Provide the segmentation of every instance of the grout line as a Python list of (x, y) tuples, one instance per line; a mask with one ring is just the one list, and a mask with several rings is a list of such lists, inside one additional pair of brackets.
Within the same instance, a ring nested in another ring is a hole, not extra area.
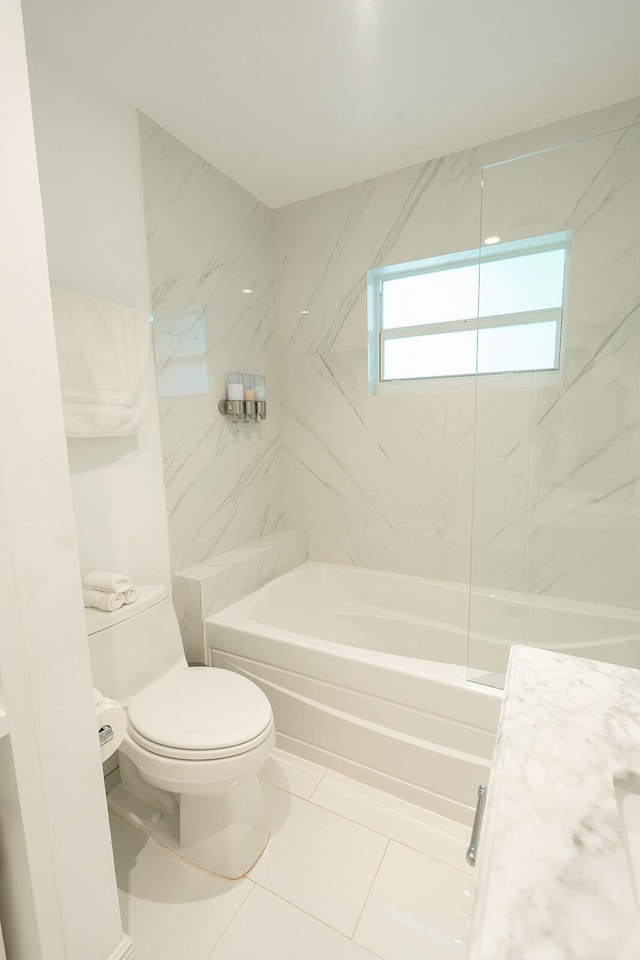
[[(436, 825), (428, 821), (433, 818), (451, 824), (465, 831), (471, 831), (471, 824), (464, 824), (457, 820), (431, 810), (397, 795), (386, 791), (378, 787), (367, 784), (364, 780), (360, 780), (333, 768), (327, 767), (311, 795), (315, 793), (328, 773), (354, 784), (362, 790), (369, 790), (395, 801), (403, 805), (414, 809), (426, 817), (424, 824), (440, 833), (447, 832)], [(447, 799), (453, 799), (442, 795), (437, 795)], [(298, 756), (292, 753), (287, 756)], [(405, 815), (398, 812), (399, 817)], [(417, 819), (423, 822), (418, 815)], [(281, 750), (282, 754), (287, 752)]]
[[(288, 899), (281, 894), (276, 892), (259, 881), (254, 881), (254, 885), (261, 888), (270, 895), (275, 897), (316, 922), (321, 924), (334, 933), (348, 941), (353, 939), (349, 935), (338, 929), (326, 921), (311, 913), (306, 909), (298, 904)], [(360, 944), (356, 944), (359, 946), (373, 955), (372, 956), (379, 957), (383, 960), (385, 959), (381, 955)], [(242, 905), (249, 899), (246, 897)], [(206, 960), (213, 960), (209, 956)]]
[[(463, 868), (455, 865), (432, 854), (427, 854), (405, 842), (400, 841), (392, 837), (390, 841), (413, 852), (423, 856), (440, 864), (454, 870), (471, 879), (475, 876), (471, 868)], [(463, 851), (466, 845), (467, 844), (463, 844)]]
[[(471, 827), (441, 815), (389, 793), (367, 784), (361, 781), (336, 771), (331, 771), (327, 769), (326, 773), (332, 773), (354, 784), (363, 791), (371, 790), (401, 804), (415, 809), (419, 814), (412, 818), (433, 832), (444, 834), (464, 843), (465, 839), (448, 832), (430, 821), (433, 816), (454, 825), (469, 833), (471, 832)], [(387, 805), (386, 809), (393, 815), (405, 820), (408, 815)], [(325, 774), (310, 796), (310, 801), (326, 775)], [(421, 819), (420, 813), (425, 814), (425, 820)]]
[[(312, 799), (327, 775), (329, 771), (328, 768), (325, 768), (324, 772), (317, 783), (314, 787), (311, 793), (308, 798), (307, 797), (308, 802), (316, 803)], [(315, 804), (321, 806), (321, 804)]]
[(382, 833), (378, 830), (367, 826), (358, 821), (344, 815), (336, 812), (310, 798), (305, 798), (292, 793), (284, 787), (269, 783), (267, 785), (300, 801), (311, 805), (318, 809), (369, 832), (387, 840), (391, 839), (387, 835)]
[(355, 944), (354, 938), (366, 907), (368, 903), (373, 888), (390, 845), (391, 841), (389, 838), (386, 845), (379, 863), (368, 890), (350, 938)]
[(274, 783), (272, 781), (264, 779), (259, 776), (258, 777), (259, 782), (283, 791), (294, 797), (303, 800), (308, 801), (313, 794), (324, 777), (327, 771), (325, 771), (316, 785), (315, 784), (308, 796), (296, 792), (289, 787)]
[(256, 884), (254, 882), (248, 893), (235, 911), (214, 943), (212, 948), (207, 955), (206, 960), (213, 960), (213, 956), (222, 939), (227, 932), (234, 921), (238, 918), (241, 911), (250, 898), (255, 889)]
[[(229, 884), (239, 884), (243, 881), (249, 881), (250, 889), (215, 940), (205, 960), (215, 960), (215, 952), (234, 921), (238, 919), (243, 908), (248, 902), (257, 886), (316, 922), (321, 924), (344, 939), (349, 940), (373, 957), (379, 957), (384, 960), (377, 952), (354, 939), (363, 915), (371, 896), (372, 891), (392, 842), (396, 843), (423, 856), (451, 867), (452, 865), (415, 849), (409, 845), (393, 839), (357, 821), (342, 815), (308, 798), (301, 797), (282, 787), (263, 781), (276, 789), (305, 803), (309, 803), (340, 819), (357, 826), (385, 839), (386, 842), (352, 931), (350, 935), (339, 929), (273, 890), (249, 874), (234, 881), (221, 877), (185, 859), (176, 851), (166, 846), (147, 834), (144, 830), (122, 817), (116, 810), (110, 809), (112, 814), (180, 862), (190, 867), (197, 872), (223, 880)], [(313, 795), (326, 775), (330, 770), (326, 768), (312, 794)], [(466, 876), (466, 872), (458, 871)]]
[[(449, 816), (433, 811), (421, 804), (405, 799), (400, 795), (386, 790), (379, 786), (372, 786), (364, 779), (358, 778), (335, 767), (327, 766), (327, 770), (362, 786), (365, 785), (378, 792), (414, 807), (430, 812), (436, 817), (455, 823), (461, 822)], [(459, 807), (466, 807), (471, 820), (474, 808), (446, 793), (440, 793), (433, 789), (424, 789), (411, 781), (398, 781), (412, 788), (416, 788), (441, 801), (454, 804)], [(374, 774), (380, 774), (375, 769), (351, 760), (347, 760), (348, 764), (355, 765)], [(328, 754), (334, 759), (345, 761), (340, 754), (320, 748), (321, 752)], [(397, 780), (398, 778), (388, 776), (383, 774), (384, 778)], [(487, 774), (490, 773), (491, 764), (489, 760)], [(297, 756), (295, 753), (288, 756)]]
[[(400, 841), (376, 828), (364, 824), (360, 821), (332, 809), (313, 799), (313, 794), (320, 784), (314, 790), (308, 799), (292, 793), (286, 788), (262, 781), (272, 787), (313, 806), (356, 826), (368, 831), (384, 839), (398, 844), (420, 855), (456, 870), (465, 875), (469, 875), (465, 869), (458, 866), (431, 853), (425, 853), (423, 849), (419, 849), (404, 841)], [(466, 841), (461, 838), (454, 837), (454, 841), (462, 843), (464, 849)], [(426, 828), (437, 832), (437, 828), (433, 827), (429, 824), (425, 824)]]

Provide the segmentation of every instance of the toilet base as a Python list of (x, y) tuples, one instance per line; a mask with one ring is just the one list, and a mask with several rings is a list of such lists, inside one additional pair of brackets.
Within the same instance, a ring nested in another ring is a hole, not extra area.
[(249, 776), (205, 796), (184, 794), (178, 796), (166, 793), (167, 803), (161, 805), (135, 795), (120, 782), (108, 795), (108, 806), (125, 820), (165, 847), (197, 866), (229, 879), (237, 879), (247, 873), (260, 857), (269, 839), (269, 835), (261, 787), (256, 776)]

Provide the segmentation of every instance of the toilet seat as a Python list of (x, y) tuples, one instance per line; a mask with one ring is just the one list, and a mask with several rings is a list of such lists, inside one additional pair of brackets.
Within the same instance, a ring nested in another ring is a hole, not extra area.
[(129, 735), (134, 742), (145, 749), (161, 757), (192, 761), (200, 761), (221, 759), (233, 757), (247, 753), (259, 746), (270, 737), (273, 729), (273, 724), (271, 721), (267, 726), (257, 737), (239, 744), (218, 748), (211, 748), (207, 750), (194, 750), (161, 744), (144, 737), (136, 730), (130, 726)]
[(242, 676), (230, 671), (206, 667), (185, 667), (171, 671), (135, 696), (128, 704), (129, 737), (142, 748), (162, 757), (193, 761), (213, 760), (236, 756), (254, 749), (270, 737), (274, 725), (270, 702), (257, 686)]

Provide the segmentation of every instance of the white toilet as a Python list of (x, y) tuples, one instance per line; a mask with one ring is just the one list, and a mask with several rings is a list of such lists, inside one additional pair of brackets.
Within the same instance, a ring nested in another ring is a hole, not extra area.
[(233, 672), (205, 667), (187, 667), (174, 608), (164, 587), (141, 587), (136, 602), (112, 614), (92, 609), (86, 611), (94, 685), (106, 696), (119, 700), (127, 708), (128, 731), (120, 747), (121, 782), (109, 795), (109, 807), (152, 837), (192, 862), (225, 877), (236, 878), (247, 872), (263, 851), (269, 835), (261, 789), (257, 775), (273, 748), (276, 738), (270, 701), (254, 683)]

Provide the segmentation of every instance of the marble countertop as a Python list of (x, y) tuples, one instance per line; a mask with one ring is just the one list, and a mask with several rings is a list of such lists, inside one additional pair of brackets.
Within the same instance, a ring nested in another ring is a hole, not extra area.
[(640, 671), (524, 647), (514, 647), (511, 656), (479, 849), (466, 960), (638, 960), (640, 956), (640, 912), (635, 902), (613, 780), (627, 770), (640, 774)]

